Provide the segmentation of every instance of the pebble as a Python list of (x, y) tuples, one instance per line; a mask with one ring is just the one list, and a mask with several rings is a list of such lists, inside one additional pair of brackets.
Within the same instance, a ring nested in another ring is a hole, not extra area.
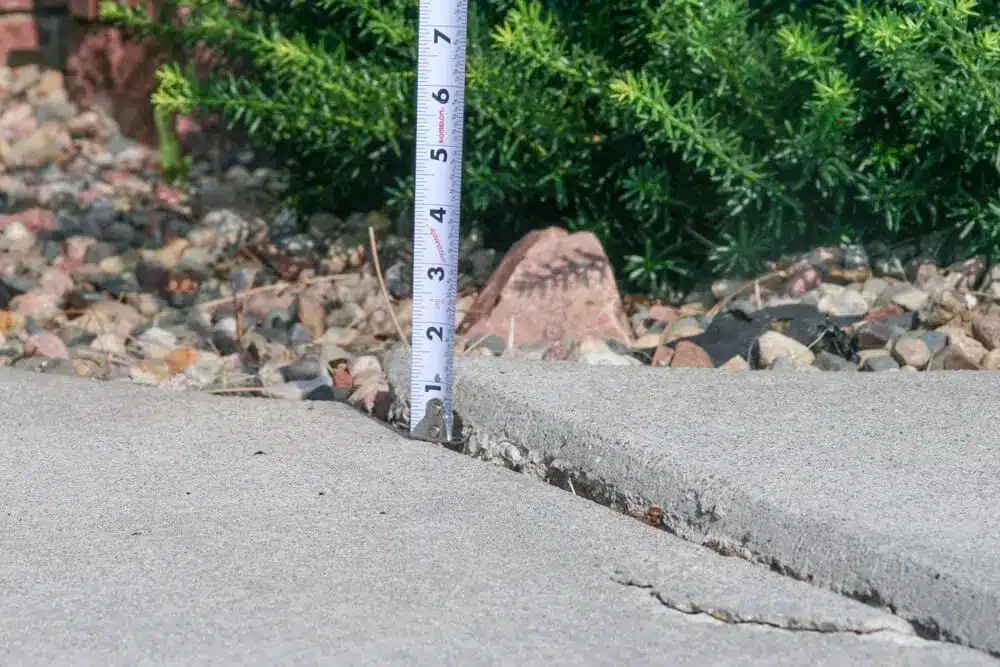
[(861, 293), (853, 290), (845, 289), (836, 294), (829, 294), (821, 298), (818, 303), (818, 309), (822, 312), (835, 316), (860, 316), (866, 314), (869, 309), (869, 304)]
[(987, 350), (992, 350), (1000, 348), (1000, 316), (994, 315), (981, 315), (973, 319), (971, 325), (971, 330), (976, 339), (985, 346)]
[(670, 366), (674, 368), (701, 368), (708, 369), (714, 367), (711, 358), (705, 350), (696, 344), (685, 340), (681, 340), (676, 343), (674, 347), (674, 351), (670, 361)]
[(928, 303), (930, 296), (927, 292), (912, 286), (906, 286), (894, 293), (891, 298), (891, 303), (898, 305), (905, 309), (913, 312), (920, 311)]
[(175, 334), (162, 328), (156, 326), (152, 326), (145, 330), (137, 339), (141, 351), (144, 357), (150, 359), (163, 359), (177, 346), (177, 338)]
[(124, 357), (128, 355), (124, 341), (114, 333), (103, 333), (95, 337), (89, 344), (90, 349), (101, 352)]
[(280, 372), (285, 381), (289, 382), (315, 379), (325, 373), (325, 366), (321, 358), (314, 357), (303, 357), (287, 365), (280, 368)]
[(769, 368), (780, 358), (787, 358), (797, 365), (807, 366), (812, 364), (815, 359), (815, 355), (808, 347), (797, 341), (776, 331), (768, 331), (758, 338), (760, 361), (763, 367)]
[(994, 371), (1000, 370), (1000, 348), (992, 349), (982, 358), (981, 363), (983, 370)]
[(830, 352), (824, 350), (819, 352), (814, 360), (813, 365), (817, 368), (824, 371), (858, 371), (858, 364)]
[(625, 354), (620, 353), (612, 349), (608, 342), (600, 338), (588, 337), (579, 342), (577, 353), (577, 360), (588, 365), (609, 366), (628, 366), (643, 365), (639, 360)]
[(900, 364), (910, 366), (919, 369), (925, 368), (931, 358), (931, 351), (924, 339), (918, 335), (905, 335), (896, 340), (893, 346), (893, 356)]
[(868, 357), (862, 364), (861, 370), (872, 372), (895, 371), (899, 370), (900, 365), (893, 357), (886, 354), (879, 354)]

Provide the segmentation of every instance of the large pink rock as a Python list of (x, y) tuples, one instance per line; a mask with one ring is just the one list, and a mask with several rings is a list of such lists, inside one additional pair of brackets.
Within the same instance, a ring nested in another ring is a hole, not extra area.
[(566, 337), (578, 339), (588, 336), (617, 340), (627, 344), (631, 341), (631, 335), (612, 268), (602, 245), (591, 232), (568, 233), (565, 229), (553, 227), (544, 230), (531, 232), (511, 248), (472, 307), (464, 325), (469, 340), (491, 333), (506, 341), (513, 322), (514, 344), (523, 345)]

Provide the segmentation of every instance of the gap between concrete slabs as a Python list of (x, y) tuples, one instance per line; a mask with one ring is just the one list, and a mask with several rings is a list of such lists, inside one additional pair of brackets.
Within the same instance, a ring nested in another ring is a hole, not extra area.
[[(909, 621), (920, 636), (963, 644), (1000, 656), (1000, 511), (1000, 417), (1000, 373), (851, 374), (751, 373), (603, 367), (499, 358), (457, 359), (455, 410), (462, 424), (463, 453), (495, 461), (632, 515), (647, 512), (671, 533), (726, 554), (765, 564), (777, 571), (887, 610)], [(396, 347), (385, 362), (395, 394), (392, 418), (399, 423), (407, 418), (409, 356), (404, 348)]]

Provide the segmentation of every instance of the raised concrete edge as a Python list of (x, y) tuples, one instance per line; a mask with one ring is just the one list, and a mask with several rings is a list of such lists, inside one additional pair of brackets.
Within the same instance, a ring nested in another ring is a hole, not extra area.
[[(894, 613), (907, 621), (924, 637), (959, 643), (1000, 656), (1000, 599), (989, 585), (979, 588), (924, 557), (884, 544), (880, 536), (837, 522), (837, 517), (809, 516), (726, 483), (694, 459), (682, 467), (653, 459), (641, 442), (602, 426), (601, 410), (613, 409), (612, 396), (595, 396), (591, 420), (569, 417), (559, 410), (558, 397), (547, 396), (545, 401), (528, 401), (531, 391), (510, 391), (512, 384), (526, 381), (517, 371), (552, 363), (503, 359), (475, 359), (457, 358), (453, 408), (461, 428), (462, 453), (500, 464), (631, 515), (643, 515), (652, 507), (662, 511), (662, 526), (686, 540), (766, 565), (774, 570)], [(394, 395), (392, 415), (398, 424), (408, 421), (409, 351), (399, 344), (388, 353), (385, 366)], [(712, 511), (719, 505), (726, 507), (721, 516)], [(802, 543), (811, 545), (804, 556)]]

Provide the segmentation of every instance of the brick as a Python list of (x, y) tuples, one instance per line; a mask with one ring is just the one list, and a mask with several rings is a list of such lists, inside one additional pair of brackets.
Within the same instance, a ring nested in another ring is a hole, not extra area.
[(67, 0), (0, 0), (0, 12), (33, 12), (39, 10), (47, 10), (63, 8), (67, 5)]
[(70, 13), (74, 18), (86, 20), (93, 20), (97, 18), (99, 8), (100, 0), (70, 0), (68, 2)]
[(15, 54), (22, 57), (26, 54), (34, 54), (30, 60), (48, 67), (61, 68), (65, 63), (68, 46), (68, 27), (67, 18), (63, 15), (45, 15), (35, 16), (25, 13), (0, 14), (0, 64), (15, 64), (12, 59)]
[[(64, 5), (68, 4), (70, 13), (74, 18), (93, 21), (98, 17), (100, 4), (102, 0), (67, 0), (61, 0), (60, 4)], [(155, 11), (157, 7), (162, 5), (160, 1), (146, 0), (126, 0), (126, 3), (131, 6), (141, 5), (145, 8), (147, 12)]]
[(6, 63), (10, 53), (22, 51), (35, 51), (40, 50), (41, 44), (38, 24), (31, 14), (13, 14), (0, 17), (0, 62)]
[(72, 43), (66, 69), (67, 88), (73, 100), (82, 106), (100, 108), (116, 119), (124, 133), (141, 141), (152, 141), (155, 134), (149, 96), (155, 86), (155, 70), (163, 60), (150, 43), (126, 39), (120, 29), (101, 26), (88, 26), (78, 23), (73, 26)]

